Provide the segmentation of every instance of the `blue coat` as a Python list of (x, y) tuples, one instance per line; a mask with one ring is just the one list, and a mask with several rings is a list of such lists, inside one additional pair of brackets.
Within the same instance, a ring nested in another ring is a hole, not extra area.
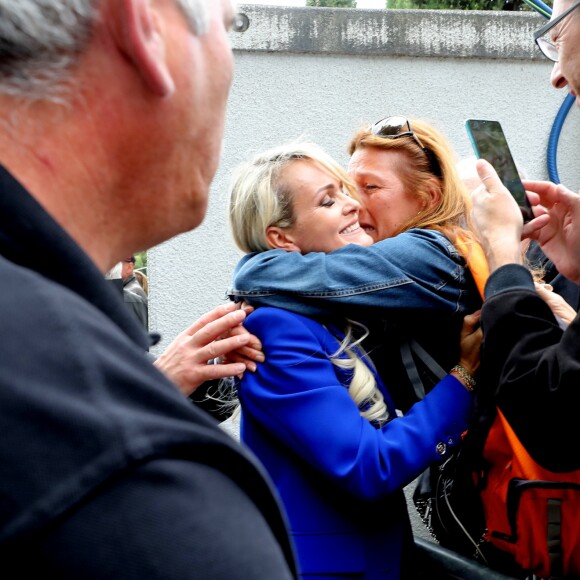
[(339, 340), (320, 322), (281, 309), (262, 307), (249, 316), (245, 326), (262, 340), (266, 362), (258, 365), (256, 373), (245, 373), (239, 389), (242, 412), (241, 437), (263, 463), (276, 485), (286, 509), (302, 575), (311, 578), (322, 575), (370, 579), (400, 578), (405, 545), (410, 538), (410, 528), (402, 489), (429, 465), (445, 456), (466, 429), (472, 406), (472, 396), (455, 378), (448, 376), (403, 418), (397, 418), (391, 398), (377, 376), (377, 381), (393, 418), (379, 430), (363, 417), (348, 392), (350, 372), (337, 367), (328, 358), (338, 350)]

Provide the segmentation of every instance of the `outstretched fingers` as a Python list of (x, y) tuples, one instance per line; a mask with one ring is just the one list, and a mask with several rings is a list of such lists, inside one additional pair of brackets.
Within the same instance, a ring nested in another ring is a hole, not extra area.
[(236, 310), (224, 313), (220, 318), (208, 319), (204, 325), (191, 334), (191, 339), (192, 343), (198, 346), (206, 345), (218, 339), (223, 336), (228, 336), (231, 331), (241, 325), (246, 317), (246, 313), (242, 310)]
[[(232, 314), (236, 312), (243, 312), (238, 305), (232, 302), (226, 303), (228, 304), (221, 305), (204, 314), (182, 333), (192, 336), (204, 328), (209, 324), (218, 320), (222, 319), (229, 314)], [(240, 322), (246, 317), (244, 312), (240, 317)]]

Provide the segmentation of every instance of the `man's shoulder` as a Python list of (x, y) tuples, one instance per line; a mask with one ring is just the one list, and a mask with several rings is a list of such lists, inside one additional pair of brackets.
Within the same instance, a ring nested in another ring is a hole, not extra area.
[[(7, 350), (13, 350), (21, 347), (32, 353), (45, 354), (49, 351), (63, 350), (67, 348), (76, 353), (85, 348), (89, 341), (89, 336), (101, 334), (115, 334), (131, 342), (113, 321), (94, 304), (72, 290), (31, 269), (13, 263), (0, 256), (0, 317), (3, 322), (3, 329), (10, 337), (10, 341), (0, 341), (0, 353), (6, 354)], [(89, 279), (85, 284), (92, 284)]]
[(246, 465), (237, 446), (202, 413), (189, 404), (177, 389), (147, 359), (144, 352), (107, 316), (83, 298), (34, 272), (0, 259), (0, 272), (3, 282), (0, 292), (0, 314), (6, 334), (0, 344), (0, 419), (4, 434), (0, 450), (3, 475), (0, 479), (0, 494), (5, 500), (0, 507), (0, 540), (26, 533), (56, 517), (115, 475), (151, 457), (180, 456), (223, 468), (226, 463)]
[(0, 356), (3, 362), (0, 374), (0, 384), (5, 391), (24, 392), (29, 385), (53, 385), (47, 392), (40, 390), (39, 397), (57, 397), (58, 393), (70, 395), (69, 388), (76, 383), (75, 390), (80, 394), (95, 387), (96, 381), (94, 375), (98, 367), (102, 371), (114, 365), (116, 357), (124, 357), (135, 363), (141, 356), (141, 348), (126, 335), (115, 322), (95, 305), (73, 291), (32, 270), (20, 266), (0, 257), (0, 278), (3, 282), (0, 288), (0, 317), (6, 338), (0, 342)]
[(147, 296), (144, 290), (141, 286), (134, 275), (124, 282), (123, 286), (125, 293), (131, 293), (138, 296), (145, 301), (147, 301)]
[(0, 278), (3, 282), (0, 286), (0, 314), (4, 321), (16, 320), (19, 324), (30, 325), (35, 325), (35, 317), (40, 315), (49, 308), (66, 313), (70, 311), (71, 304), (79, 305), (85, 301), (73, 292), (63, 286), (52, 281), (33, 270), (14, 263), (0, 256)]
[(138, 293), (124, 287), (123, 292), (123, 298), (124, 302), (133, 303), (143, 304), (147, 307), (147, 297), (143, 296)]
[[(0, 257), (0, 317), (5, 336), (0, 343), (0, 400), (12, 399), (16, 405), (34, 392), (34, 399), (30, 404), (42, 413), (52, 405), (59, 405), (76, 397), (76, 408), (67, 410), (73, 415), (89, 414), (96, 408), (100, 409), (99, 417), (85, 418), (89, 425), (93, 419), (103, 427), (116, 429), (115, 409), (123, 407), (126, 411), (134, 407), (126, 392), (143, 393), (148, 390), (151, 396), (172, 399), (178, 406), (182, 401), (177, 388), (151, 364), (141, 346), (125, 333), (116, 321), (88, 300), (69, 289), (35, 272), (11, 263)], [(119, 299), (119, 311), (125, 314), (125, 307)]]

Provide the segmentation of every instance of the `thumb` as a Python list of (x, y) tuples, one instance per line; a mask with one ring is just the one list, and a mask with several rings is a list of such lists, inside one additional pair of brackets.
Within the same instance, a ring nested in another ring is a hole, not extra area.
[(481, 310), (479, 310), (465, 316), (463, 324), (462, 335), (465, 336), (473, 333), (476, 329), (480, 321), (481, 314)]
[(490, 163), (483, 159), (479, 159), (476, 164), (476, 168), (481, 181), (485, 188), (490, 193), (494, 193), (503, 190), (504, 186), (497, 174), (494, 168)]

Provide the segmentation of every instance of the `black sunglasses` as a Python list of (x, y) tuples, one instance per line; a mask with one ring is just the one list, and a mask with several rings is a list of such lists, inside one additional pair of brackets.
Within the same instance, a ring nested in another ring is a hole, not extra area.
[(558, 24), (574, 10), (580, 6), (580, 2), (577, 2), (567, 9), (554, 19), (550, 21), (534, 33), (534, 40), (542, 53), (549, 59), (554, 62), (559, 62), (559, 57), (558, 50), (548, 35), (546, 38), (546, 34)]
[(410, 121), (406, 118), (401, 116), (389, 116), (373, 124), (370, 128), (371, 133), (384, 138), (393, 139), (409, 136), (413, 139), (425, 154), (429, 162), (432, 173), (440, 178), (442, 177), (440, 164), (437, 158), (433, 152), (424, 146), (418, 136), (413, 132)]

